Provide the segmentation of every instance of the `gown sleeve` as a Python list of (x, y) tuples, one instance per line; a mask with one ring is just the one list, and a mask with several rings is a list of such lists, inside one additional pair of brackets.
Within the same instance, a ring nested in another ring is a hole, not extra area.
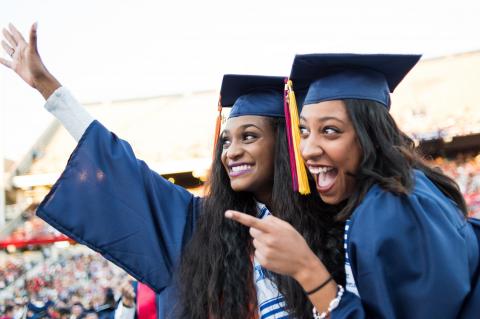
[(479, 261), (477, 240), (471, 226), (461, 214), (453, 202), (448, 199), (421, 173), (417, 173), (416, 184), (412, 193), (407, 196), (398, 196), (374, 186), (352, 215), (348, 237), (348, 251), (353, 274), (360, 298), (348, 291), (337, 309), (333, 311), (331, 318), (459, 318), (471, 294)]
[(173, 271), (179, 259), (184, 244), (190, 237), (200, 210), (200, 198), (194, 196), (186, 190), (169, 182), (154, 172), (142, 161), (136, 158), (130, 145), (109, 131), (97, 121), (93, 121), (88, 127), (68, 161), (66, 168), (59, 179), (37, 209), (37, 215), (51, 225), (74, 240), (95, 250), (142, 282), (159, 292), (170, 283)]

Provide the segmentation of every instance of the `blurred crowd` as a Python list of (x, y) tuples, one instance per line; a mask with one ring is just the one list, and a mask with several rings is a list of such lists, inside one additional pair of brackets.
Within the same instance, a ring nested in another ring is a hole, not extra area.
[[(8, 258), (9, 262), (18, 258), (15, 269), (5, 273), (1, 273), (0, 281), (7, 277), (15, 279), (9, 282), (9, 292), (4, 291), (0, 297), (0, 314), (9, 317), (1, 319), (39, 319), (43, 318), (60, 319), (113, 319), (113, 310), (116, 305), (116, 301), (120, 296), (120, 288), (128, 279), (126, 273), (99, 255), (80, 245), (66, 249), (60, 249), (58, 253), (54, 247), (44, 250), (42, 260), (27, 269), (21, 263), (22, 256)], [(15, 274), (24, 274), (19, 277)]]
[(9, 236), (2, 240), (9, 241), (25, 241), (38, 238), (46, 238), (59, 235), (60, 233), (52, 227), (47, 224), (42, 220), (35, 216), (34, 209), (30, 209), (22, 213), (23, 222), (21, 226), (16, 228)]
[(438, 167), (446, 174), (451, 177), (457, 182), (469, 208), (469, 214), (480, 219), (480, 154), (458, 154), (455, 159), (448, 159), (439, 157), (432, 161), (433, 165)]
[[(0, 319), (113, 319), (113, 310), (121, 295), (122, 286), (129, 280), (126, 273), (86, 247), (79, 245), (71, 245), (67, 249), (53, 245), (43, 246), (37, 255), (30, 255), (26, 252), (7, 255), (0, 259)], [(480, 217), (480, 154), (459, 154), (456, 158), (450, 159), (440, 157), (431, 161), (431, 165), (436, 166), (456, 181), (465, 197), (471, 216)], [(25, 240), (59, 233), (42, 221), (30, 211), (24, 214), (24, 223), (10, 235), (9, 240)]]
[(408, 135), (418, 141), (442, 138), (447, 139), (457, 136), (463, 136), (480, 133), (480, 108), (476, 106), (463, 105), (459, 104), (452, 108), (447, 107), (441, 108), (417, 105), (413, 106), (404, 106), (397, 108), (393, 108), (391, 112), (400, 128)]
[(28, 261), (22, 256), (18, 256), (16, 257), (12, 257), (5, 260), (0, 265), (0, 291), (4, 289), (11, 284), (17, 279), (23, 276), (27, 271), (31, 269), (33, 265), (33, 261)]

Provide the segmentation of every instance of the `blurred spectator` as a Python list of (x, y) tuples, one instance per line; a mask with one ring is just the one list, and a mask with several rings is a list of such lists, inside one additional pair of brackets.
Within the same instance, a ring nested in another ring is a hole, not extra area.
[(132, 281), (128, 280), (129, 281), (124, 282), (121, 288), (121, 297), (119, 301), (118, 306), (115, 313), (115, 319), (134, 319), (137, 311), (136, 306), (137, 306), (135, 302), (136, 296), (135, 289)]
[(59, 307), (58, 309), (59, 319), (69, 319), (71, 314), (70, 309), (69, 309), (65, 307)]
[(79, 302), (72, 304), (70, 319), (79, 319), (83, 318), (84, 312), (84, 306)]
[(108, 288), (105, 290), (103, 304), (99, 306), (96, 308), (96, 312), (98, 315), (98, 319), (114, 319), (115, 315), (116, 304), (114, 293), (112, 289), (113, 288)]
[(6, 305), (5, 308), (4, 313), (1, 317), (0, 315), (0, 319), (13, 319), (14, 317), (14, 306), (12, 305)]
[(448, 159), (440, 157), (432, 161), (431, 165), (438, 167), (446, 174), (454, 179), (458, 184), (467, 204), (469, 211), (469, 215), (475, 217), (480, 218), (480, 154), (458, 154), (455, 159)]
[(115, 319), (132, 319), (137, 318), (150, 319), (154, 319), (158, 318), (158, 303), (157, 305), (158, 300), (157, 296), (153, 290), (144, 284), (136, 281), (129, 281), (124, 284), (121, 289), (122, 295), (115, 314)]

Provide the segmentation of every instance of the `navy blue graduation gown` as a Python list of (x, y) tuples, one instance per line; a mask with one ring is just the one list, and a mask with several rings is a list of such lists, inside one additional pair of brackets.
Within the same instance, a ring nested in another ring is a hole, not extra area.
[(69, 159), (67, 166), (59, 179), (37, 209), (37, 215), (51, 225), (74, 240), (91, 248), (125, 270), (138, 280), (147, 284), (158, 294), (158, 317), (163, 318), (173, 307), (175, 303), (174, 274), (184, 245), (190, 239), (200, 212), (201, 199), (193, 195), (183, 188), (169, 182), (154, 172), (142, 161), (136, 158), (130, 145), (109, 131), (96, 120), (87, 129)]
[(351, 266), (353, 276), (360, 298), (352, 292), (346, 292), (339, 306), (332, 314), (333, 318), (480, 318), (479, 253), (479, 244), (472, 225), (480, 228), (477, 220), (467, 220), (463, 217), (455, 204), (449, 199), (421, 172), (415, 170), (415, 188), (409, 196), (397, 196), (381, 189), (378, 185), (371, 188), (362, 202), (353, 213), (347, 233), (347, 251)]

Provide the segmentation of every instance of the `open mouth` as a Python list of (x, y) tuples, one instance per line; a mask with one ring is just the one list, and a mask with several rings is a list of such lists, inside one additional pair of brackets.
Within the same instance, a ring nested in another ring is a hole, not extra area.
[(252, 169), (253, 165), (247, 164), (237, 164), (233, 165), (229, 165), (229, 170), (228, 172), (230, 177), (235, 177), (240, 176), (244, 174), (249, 173)]
[(338, 169), (333, 167), (323, 166), (309, 166), (308, 168), (311, 174), (315, 177), (317, 189), (319, 193), (325, 193), (329, 191), (334, 185), (338, 174)]

